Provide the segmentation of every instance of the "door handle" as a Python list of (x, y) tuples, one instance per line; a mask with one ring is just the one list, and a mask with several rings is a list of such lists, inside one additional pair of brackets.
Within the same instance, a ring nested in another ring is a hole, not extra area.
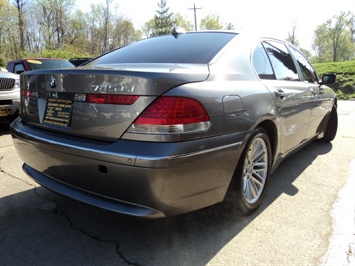
[(312, 97), (316, 96), (317, 95), (317, 91), (313, 88), (310, 88), (310, 92)]
[(275, 90), (275, 93), (276, 97), (277, 97), (283, 100), (286, 98), (286, 94), (285, 93), (282, 89), (278, 88)]

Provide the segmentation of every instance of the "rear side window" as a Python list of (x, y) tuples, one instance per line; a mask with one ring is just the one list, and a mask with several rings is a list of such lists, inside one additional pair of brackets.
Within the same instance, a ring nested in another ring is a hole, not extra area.
[(315, 71), (311, 65), (305, 57), (298, 51), (292, 47), (291, 46), (291, 50), (300, 68), (302, 77), (303, 77), (303, 80), (312, 83), (317, 83), (318, 81), (318, 79)]
[(25, 69), (22, 63), (16, 63), (14, 66), (14, 71), (13, 71), (14, 73), (19, 74), (25, 71)]
[(296, 67), (292, 58), (287, 48), (284, 44), (278, 42), (268, 41), (263, 43), (269, 56), (272, 65), (276, 76), (276, 80), (280, 80), (299, 81), (299, 78)]
[(165, 35), (143, 40), (118, 49), (107, 54), (89, 63), (88, 65), (97, 64), (132, 63), (181, 63), (204, 64), (209, 63), (218, 52), (238, 34), (234, 33), (230, 33), (204, 32), (198, 33), (194, 32), (180, 35), (176, 38), (172, 35)]
[(256, 47), (253, 53), (253, 57), (252, 58), (254, 67), (256, 71), (260, 78), (261, 79), (275, 79), (275, 76), (268, 57), (264, 48), (262, 44), (260, 42)]

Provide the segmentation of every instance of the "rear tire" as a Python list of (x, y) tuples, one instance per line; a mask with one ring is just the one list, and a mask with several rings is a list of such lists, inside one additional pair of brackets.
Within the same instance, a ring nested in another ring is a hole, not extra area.
[(231, 200), (236, 202), (238, 208), (242, 213), (246, 215), (250, 214), (258, 208), (262, 202), (266, 186), (267, 186), (271, 161), (271, 145), (266, 131), (262, 128), (257, 128), (252, 134), (243, 152), (237, 167), (232, 185)]
[(331, 142), (335, 137), (337, 133), (338, 121), (338, 117), (337, 110), (336, 106), (333, 106), (332, 111), (331, 111), (328, 123), (324, 132), (324, 136), (319, 140), (326, 142)]

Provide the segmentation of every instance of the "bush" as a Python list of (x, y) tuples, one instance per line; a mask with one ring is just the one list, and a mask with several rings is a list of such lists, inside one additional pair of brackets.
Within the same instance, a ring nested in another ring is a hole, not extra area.
[(51, 58), (59, 58), (68, 59), (78, 57), (92, 57), (92, 56), (81, 52), (74, 49), (71, 49), (67, 48), (69, 49), (64, 49), (48, 50), (44, 50), (42, 54), (42, 57)]
[(321, 63), (313, 64), (314, 68), (316, 69), (317, 73), (321, 74), (328, 73), (338, 73), (336, 74), (350, 73), (355, 74), (355, 61), (347, 61), (345, 62), (337, 62), (325, 63)]

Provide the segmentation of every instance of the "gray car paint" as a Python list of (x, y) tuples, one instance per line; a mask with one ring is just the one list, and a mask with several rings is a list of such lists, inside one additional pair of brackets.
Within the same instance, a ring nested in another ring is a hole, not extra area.
[[(41, 184), (59, 193), (99, 207), (127, 214), (154, 218), (179, 214), (205, 207), (223, 200), (248, 137), (256, 127), (261, 125), (266, 128), (272, 145), (274, 170), (281, 160), (298, 147), (322, 134), (336, 95), (329, 89), (316, 84), (317, 95), (312, 97), (309, 88), (300, 82), (272, 81), (260, 81), (250, 61), (253, 45), (262, 39), (252, 40), (238, 36), (216, 55), (209, 65), (129, 64), (87, 66), (77, 69), (30, 72), (23, 76), (22, 89), (35, 91), (35, 97), (22, 98), (22, 118), (15, 121), (10, 128), (16, 148), (23, 162), (25, 171)], [(204, 132), (187, 134), (151, 135), (125, 132), (134, 119), (159, 95), (191, 97), (198, 100), (207, 110), (211, 120), (211, 128)], [(44, 124), (43, 119), (47, 98), (57, 96), (74, 97), (75, 93), (85, 93), (93, 91), (104, 94), (111, 89), (110, 93), (141, 95), (133, 106), (105, 106), (105, 111), (100, 110), (102, 106), (75, 101), (71, 127), (67, 128)], [(85, 119), (82, 115), (94, 105), (99, 115), (117, 110), (115, 115), (95, 120)], [(56, 77), (58, 84), (54, 90), (48, 85), (52, 76)], [(279, 89), (285, 94), (280, 98)], [(120, 92), (117, 85), (123, 85)]]

